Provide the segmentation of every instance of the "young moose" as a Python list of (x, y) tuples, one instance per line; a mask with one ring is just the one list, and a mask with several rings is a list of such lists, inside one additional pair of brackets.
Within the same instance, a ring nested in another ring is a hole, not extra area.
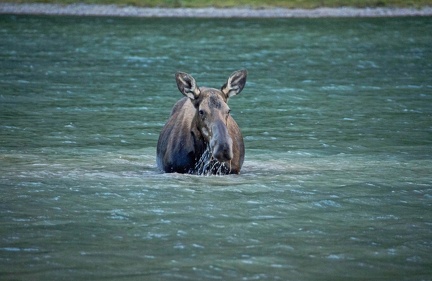
[(220, 90), (198, 86), (194, 78), (186, 73), (180, 72), (176, 73), (176, 80), (178, 88), (185, 97), (179, 100), (174, 106), (169, 119), (160, 134), (157, 146), (157, 164), (160, 169), (166, 172), (201, 174), (236, 174), (240, 173), (244, 158), (244, 143), (239, 127), (230, 114), (230, 109), (227, 103), (229, 98), (240, 93), (245, 86), (247, 74), (247, 70), (239, 70), (232, 74)]

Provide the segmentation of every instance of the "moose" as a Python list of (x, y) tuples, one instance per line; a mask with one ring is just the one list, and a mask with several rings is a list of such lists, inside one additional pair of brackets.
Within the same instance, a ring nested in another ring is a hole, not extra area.
[(179, 91), (185, 96), (174, 105), (170, 117), (160, 133), (157, 145), (157, 165), (160, 170), (169, 173), (185, 173), (205, 175), (216, 174), (239, 174), (244, 161), (245, 148), (240, 128), (230, 114), (230, 109), (227, 103), (229, 98), (240, 93), (246, 84), (247, 70), (238, 70), (231, 74), (220, 90), (206, 87), (199, 87), (192, 76), (183, 72), (177, 72), (175, 76)]

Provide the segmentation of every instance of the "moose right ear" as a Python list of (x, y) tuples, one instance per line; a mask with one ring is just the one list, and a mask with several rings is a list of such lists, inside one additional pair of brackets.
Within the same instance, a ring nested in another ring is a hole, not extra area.
[(225, 94), (227, 99), (232, 96), (236, 95), (240, 93), (244, 87), (246, 83), (247, 72), (244, 68), (243, 70), (236, 71), (230, 75), (227, 82), (222, 86), (221, 91)]
[(182, 72), (177, 72), (175, 76), (176, 77), (176, 81), (179, 91), (184, 95), (193, 100), (197, 99), (200, 93), (200, 91), (196, 84), (196, 82), (194, 78), (190, 75), (186, 73)]

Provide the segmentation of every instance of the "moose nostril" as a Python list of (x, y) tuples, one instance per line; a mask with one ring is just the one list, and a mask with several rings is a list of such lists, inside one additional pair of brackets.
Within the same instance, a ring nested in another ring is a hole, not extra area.
[(229, 151), (226, 151), (225, 156), (226, 160), (224, 161), (227, 161), (232, 160), (233, 156), (233, 154), (231, 150), (227, 150)]

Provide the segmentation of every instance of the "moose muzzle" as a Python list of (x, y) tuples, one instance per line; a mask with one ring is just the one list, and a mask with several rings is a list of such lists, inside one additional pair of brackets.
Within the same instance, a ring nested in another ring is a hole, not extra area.
[(229, 134), (226, 125), (221, 121), (217, 121), (212, 127), (212, 137), (210, 142), (210, 146), (212, 153), (213, 157), (220, 162), (225, 162), (230, 161), (233, 157), (233, 143), (232, 139)]

